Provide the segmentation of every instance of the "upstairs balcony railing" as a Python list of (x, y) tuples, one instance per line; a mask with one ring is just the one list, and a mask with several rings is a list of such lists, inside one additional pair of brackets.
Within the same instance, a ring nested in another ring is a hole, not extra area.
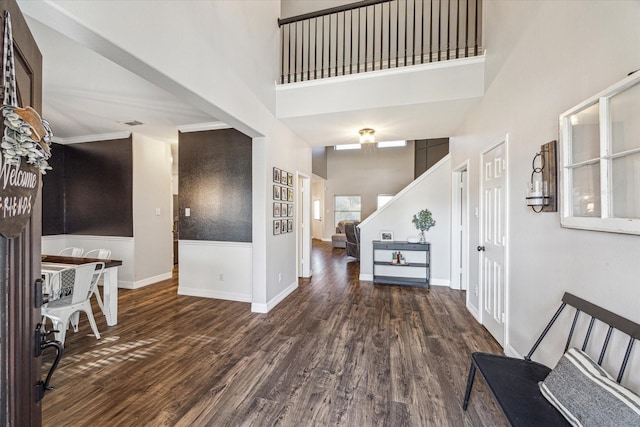
[(281, 33), (281, 84), (290, 83), (440, 61), (473, 56), (481, 54), (481, 30), (482, 0), (367, 0), (315, 12), (278, 20)]

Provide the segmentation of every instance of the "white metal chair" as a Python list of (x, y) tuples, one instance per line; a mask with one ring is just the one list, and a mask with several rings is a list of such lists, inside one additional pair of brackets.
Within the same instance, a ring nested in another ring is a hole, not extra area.
[[(98, 262), (79, 265), (75, 269), (75, 277), (72, 295), (68, 296), (49, 302), (42, 310), (42, 314), (47, 318), (51, 319), (55, 330), (60, 331), (55, 333), (55, 338), (64, 345), (65, 338), (68, 325), (73, 316), (81, 311), (85, 312), (89, 320), (93, 332), (97, 339), (101, 338), (94, 318), (91, 306), (90, 299), (94, 289), (97, 284), (97, 280), (101, 275), (104, 269), (104, 262)], [(77, 332), (77, 323), (72, 322), (74, 331)]]
[(84, 253), (83, 257), (88, 258), (106, 259), (110, 259), (111, 255), (111, 250), (107, 249), (94, 249), (92, 250), (87, 251), (89, 252)]
[(63, 249), (57, 254), (61, 256), (81, 257), (83, 254), (84, 250), (83, 248), (73, 247), (68, 247)]
[(75, 266), (57, 264), (43, 263), (42, 266), (43, 294), (47, 294), (47, 300), (52, 301), (72, 295), (75, 278)]
[[(107, 249), (94, 249), (85, 253), (84, 256), (86, 258), (110, 259), (111, 255), (111, 250)], [(100, 309), (104, 312), (104, 305), (100, 293), (99, 287), (95, 285), (94, 292)]]

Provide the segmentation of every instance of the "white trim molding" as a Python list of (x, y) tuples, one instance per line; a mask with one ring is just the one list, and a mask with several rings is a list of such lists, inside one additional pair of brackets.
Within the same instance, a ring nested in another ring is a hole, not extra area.
[(466, 306), (468, 310), (476, 320), (479, 324), (481, 322), (479, 313), (476, 307), (475, 307), (468, 302), (470, 301), (467, 301)]
[(267, 313), (283, 300), (290, 294), (295, 291), (298, 287), (298, 282), (296, 280), (281, 292), (268, 302), (266, 304), (260, 303), (252, 303), (251, 307), (251, 311), (257, 313)]
[(131, 289), (137, 289), (157, 283), (161, 281), (168, 280), (172, 278), (172, 272), (168, 272), (162, 274), (151, 277), (137, 281), (133, 282), (128, 281), (124, 281), (118, 280), (118, 288)]
[(506, 344), (504, 349), (506, 357), (507, 356), (521, 359), (525, 358), (517, 352), (515, 348), (513, 348), (510, 344)]
[(122, 139), (128, 138), (133, 134), (129, 131), (123, 131), (121, 132), (117, 132), (82, 136), (66, 138), (54, 137), (52, 138), (52, 142), (61, 144), (66, 145), (80, 143), (102, 141)]
[(319, 79), (280, 84), (277, 80), (275, 83), (276, 91), (284, 91), (304, 87), (308, 87), (328, 85), (343, 82), (362, 80), (391, 75), (406, 74), (412, 74), (429, 70), (452, 68), (468, 65), (485, 63), (485, 54), (478, 56), (463, 58), (413, 65), (411, 67), (385, 68), (373, 71), (373, 69), (364, 73), (355, 73), (342, 76), (333, 76), (329, 79)]
[(228, 129), (232, 128), (231, 126), (223, 122), (210, 122), (208, 123), (203, 123), (183, 125), (177, 126), (178, 131), (185, 133), (213, 130)]
[(180, 287), (177, 294), (181, 295), (210, 298), (233, 301), (242, 302), (251, 302), (252, 296), (249, 294), (235, 293), (215, 290), (207, 289), (194, 288), (184, 287)]
[(251, 242), (237, 242), (215, 241), (188, 240), (179, 239), (179, 244), (197, 246), (223, 247), (227, 248), (229, 247), (252, 248), (253, 246)]

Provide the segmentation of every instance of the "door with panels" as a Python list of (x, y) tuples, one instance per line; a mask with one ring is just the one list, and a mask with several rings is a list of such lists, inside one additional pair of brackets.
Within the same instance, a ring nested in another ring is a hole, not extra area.
[(480, 256), (480, 279), (482, 323), (504, 348), (505, 322), (506, 266), (506, 174), (507, 170), (506, 151), (506, 138), (482, 154), (481, 201), (481, 211), (480, 244), (478, 248)]

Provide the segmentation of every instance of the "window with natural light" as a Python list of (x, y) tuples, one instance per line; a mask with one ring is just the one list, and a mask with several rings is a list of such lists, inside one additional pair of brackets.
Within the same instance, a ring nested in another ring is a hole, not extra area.
[(339, 151), (342, 150), (357, 150), (361, 149), (361, 144), (357, 143), (352, 143), (354, 144), (346, 144), (336, 145), (335, 144), (334, 149)]
[(560, 116), (563, 184), (562, 193), (562, 225), (568, 227), (634, 234), (640, 234), (640, 120), (640, 73), (636, 73), (582, 103)]
[(387, 203), (394, 197), (393, 195), (389, 195), (379, 194), (377, 197), (377, 209), (379, 209)]
[(338, 222), (343, 220), (360, 221), (361, 215), (361, 196), (340, 196), (336, 195), (334, 201), (334, 226), (337, 226)]
[(320, 200), (314, 200), (313, 203), (313, 219), (316, 220), (321, 220), (321, 205)]
[(406, 140), (399, 140), (395, 141), (381, 141), (377, 143), (377, 147), (380, 148), (402, 147), (406, 146)]

